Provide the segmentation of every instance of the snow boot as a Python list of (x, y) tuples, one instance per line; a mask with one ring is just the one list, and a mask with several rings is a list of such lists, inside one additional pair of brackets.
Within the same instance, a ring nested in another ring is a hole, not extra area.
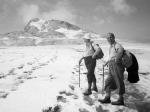
[(98, 90), (96, 85), (96, 81), (97, 80), (93, 81), (93, 86), (91, 90), (97, 92), (98, 92)]
[(120, 97), (119, 98), (117, 101), (111, 102), (112, 105), (124, 105), (124, 98), (122, 96)]
[(102, 103), (111, 103), (110, 97), (108, 96), (107, 96), (103, 99), (99, 99), (98, 101)]
[(83, 94), (86, 96), (91, 95), (92, 94), (91, 89), (87, 89)]
[(97, 92), (98, 92), (98, 91), (97, 87), (94, 87), (90, 90)]
[(92, 94), (91, 90), (92, 82), (88, 81), (88, 88), (83, 94), (87, 96)]

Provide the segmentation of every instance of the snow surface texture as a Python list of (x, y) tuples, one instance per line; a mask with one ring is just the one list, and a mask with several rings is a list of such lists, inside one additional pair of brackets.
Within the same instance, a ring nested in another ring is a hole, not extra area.
[[(105, 97), (101, 95), (102, 81), (102, 67), (103, 61), (97, 61), (97, 67), (95, 71), (97, 80), (97, 84), (99, 92), (93, 94), (89, 96), (85, 96), (82, 94), (87, 87), (86, 72), (87, 72), (83, 62), (81, 68), (81, 88), (78, 87), (78, 81), (79, 71), (78, 61), (82, 55), (83, 50), (84, 46), (80, 45), (74, 45), (58, 46), (60, 45), (37, 47), (14, 47), (8, 48), (6, 47), (0, 48), (0, 112), (150, 112), (150, 65), (149, 61), (150, 53), (149, 46), (144, 46), (140, 44), (129, 44), (123, 43), (124, 47), (128, 49), (136, 55), (138, 59), (140, 66), (140, 80), (137, 84), (133, 84), (129, 83), (126, 79), (127, 74), (125, 73), (126, 94), (125, 95), (125, 106), (113, 106), (110, 104), (102, 104), (98, 102), (98, 99), (103, 97)], [(107, 56), (108, 53), (108, 45), (101, 45), (102, 49)], [(117, 96), (114, 91), (112, 95), (112, 100), (116, 100)], [(105, 70), (105, 79), (107, 76), (107, 67)]]

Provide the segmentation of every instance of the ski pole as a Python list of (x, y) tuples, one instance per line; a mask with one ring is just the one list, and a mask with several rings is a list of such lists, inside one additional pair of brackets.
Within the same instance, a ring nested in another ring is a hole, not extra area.
[(104, 93), (104, 65), (103, 67), (103, 73), (102, 86), (102, 96)]
[(79, 65), (79, 89), (80, 87), (80, 63)]

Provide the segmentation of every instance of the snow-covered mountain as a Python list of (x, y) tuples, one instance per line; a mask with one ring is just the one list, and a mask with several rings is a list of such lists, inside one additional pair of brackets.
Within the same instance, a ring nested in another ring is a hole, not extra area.
[(26, 26), (24, 27), (24, 31), (17, 31), (4, 34), (0, 35), (0, 45), (3, 46), (25, 46), (30, 45), (28, 46), (37, 45), (43, 45), (60, 44), (68, 43), (75, 44), (79, 44), (81, 43), (80, 39), (87, 33), (89, 33), (91, 34), (93, 38), (98, 38), (101, 36), (97, 34), (92, 32), (86, 31), (82, 29), (77, 26), (64, 21), (56, 20), (45, 20), (37, 18), (34, 19), (30, 20)]

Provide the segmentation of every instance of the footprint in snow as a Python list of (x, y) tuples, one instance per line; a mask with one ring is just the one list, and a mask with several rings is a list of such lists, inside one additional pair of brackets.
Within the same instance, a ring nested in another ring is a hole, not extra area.
[(38, 68), (36, 67), (32, 67), (32, 70), (36, 70)]
[(0, 73), (0, 79), (6, 77), (4, 73)]
[(8, 94), (9, 93), (3, 92), (5, 91), (0, 91), (0, 98), (7, 98)]
[(53, 76), (55, 75), (49, 75), (50, 79), (55, 79), (57, 78)]
[(7, 75), (16, 75), (16, 73), (14, 73), (15, 69), (16, 68), (12, 68)]
[(23, 69), (24, 65), (25, 64), (23, 64), (19, 66), (18, 69)]
[(70, 91), (68, 91), (64, 90), (59, 92), (60, 95), (65, 95), (70, 97), (74, 99), (78, 99), (79, 98), (78, 95), (77, 95), (72, 92), (76, 89), (75, 88), (73, 85), (69, 85)]
[(39, 63), (39, 66), (44, 66), (48, 65), (48, 63)]
[(33, 71), (31, 70), (27, 71), (24, 71), (23, 73), (31, 75)]
[(75, 90), (75, 87), (73, 85), (69, 85), (69, 87), (71, 90)]
[(74, 94), (70, 92), (66, 92), (64, 89), (64, 91), (60, 91), (59, 94), (65, 94), (66, 96), (70, 96), (74, 95)]
[(34, 63), (32, 62), (28, 62), (27, 65), (32, 65)]
[(91, 112), (87, 110), (88, 109), (83, 108), (79, 108), (79, 112)]
[(94, 105), (94, 102), (92, 98), (88, 96), (83, 96), (85, 101), (86, 101), (87, 104), (91, 106)]
[(27, 79), (31, 79), (38, 78), (36, 76), (34, 77), (27, 77)]
[(67, 102), (66, 98), (65, 98), (62, 96), (57, 96), (57, 102), (61, 102), (66, 103)]
[(61, 112), (61, 105), (56, 105), (53, 107), (48, 107), (47, 109), (43, 109), (42, 112)]

